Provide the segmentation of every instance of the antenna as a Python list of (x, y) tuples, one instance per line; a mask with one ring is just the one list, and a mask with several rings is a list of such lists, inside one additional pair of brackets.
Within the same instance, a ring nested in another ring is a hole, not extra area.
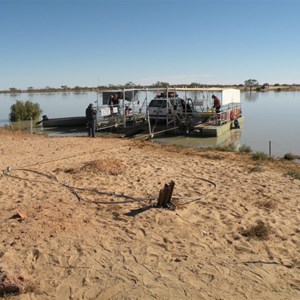
[(97, 100), (95, 102), (97, 105), (97, 110), (99, 106), (98, 94), (99, 95), (98, 89), (99, 87), (99, 75), (97, 78), (97, 87), (96, 91), (97, 95)]

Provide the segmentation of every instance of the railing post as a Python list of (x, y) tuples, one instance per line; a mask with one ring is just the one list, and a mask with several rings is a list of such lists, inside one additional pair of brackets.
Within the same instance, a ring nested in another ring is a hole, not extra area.
[(126, 92), (125, 94), (125, 89), (123, 89), (123, 116), (124, 128), (126, 128), (126, 120), (125, 105), (125, 98)]

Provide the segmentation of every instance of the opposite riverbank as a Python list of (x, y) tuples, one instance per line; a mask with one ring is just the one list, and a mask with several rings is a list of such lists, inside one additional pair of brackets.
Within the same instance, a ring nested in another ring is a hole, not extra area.
[[(0, 94), (6, 94), (37, 93), (67, 93), (71, 92), (75, 93), (92, 92), (104, 92), (113, 90), (132, 89), (144, 89), (147, 87), (135, 85), (137, 86), (123, 86), (101, 87), (78, 87), (46, 88), (37, 89), (29, 88), (25, 90), (16, 88), (11, 88), (7, 90), (0, 90)], [(291, 85), (285, 84), (277, 84), (275, 85), (258, 85), (252, 87), (252, 91), (264, 92), (273, 91), (300, 91), (300, 85), (296, 84)], [(238, 89), (242, 92), (248, 92), (250, 88), (245, 88), (245, 86), (241, 84), (239, 85), (218, 85), (212, 86), (204, 85), (194, 86), (184, 85), (178, 84), (180, 85), (176, 85), (176, 88), (203, 88), (208, 89), (231, 88)], [(168, 88), (166, 87), (150, 86), (147, 88), (151, 89)], [(170, 89), (174, 88), (173, 86), (169, 86)]]

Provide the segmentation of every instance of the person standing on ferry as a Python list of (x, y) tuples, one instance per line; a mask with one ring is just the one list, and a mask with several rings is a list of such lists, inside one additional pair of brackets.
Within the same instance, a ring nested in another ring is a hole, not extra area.
[(94, 111), (93, 104), (89, 104), (89, 105), (86, 109), (86, 118), (88, 129), (88, 136), (91, 137), (95, 137), (96, 117), (97, 113), (95, 109)]
[(214, 95), (212, 95), (212, 98), (214, 102), (213, 108), (215, 108), (216, 112), (216, 113), (220, 113), (221, 103), (219, 99), (219, 98)]

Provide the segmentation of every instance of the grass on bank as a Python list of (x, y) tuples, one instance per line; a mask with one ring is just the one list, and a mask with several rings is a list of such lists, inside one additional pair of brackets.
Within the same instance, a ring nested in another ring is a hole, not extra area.
[(266, 161), (270, 160), (270, 158), (266, 153), (262, 152), (257, 152), (252, 155), (252, 159), (256, 161)]
[(217, 145), (216, 150), (226, 152), (234, 152), (236, 151), (236, 147), (235, 144), (231, 143), (228, 144), (223, 146), (218, 146)]
[(252, 151), (251, 147), (243, 144), (239, 149), (239, 152), (246, 153), (251, 153)]
[(240, 147), (238, 149), (234, 143), (230, 143), (224, 146), (219, 146), (215, 148), (219, 151), (230, 152), (235, 152), (237, 151), (243, 153), (251, 153), (252, 151), (251, 147), (246, 145), (243, 145)]
[(300, 180), (300, 172), (298, 171), (288, 171), (287, 174), (289, 176), (295, 179), (296, 179)]

